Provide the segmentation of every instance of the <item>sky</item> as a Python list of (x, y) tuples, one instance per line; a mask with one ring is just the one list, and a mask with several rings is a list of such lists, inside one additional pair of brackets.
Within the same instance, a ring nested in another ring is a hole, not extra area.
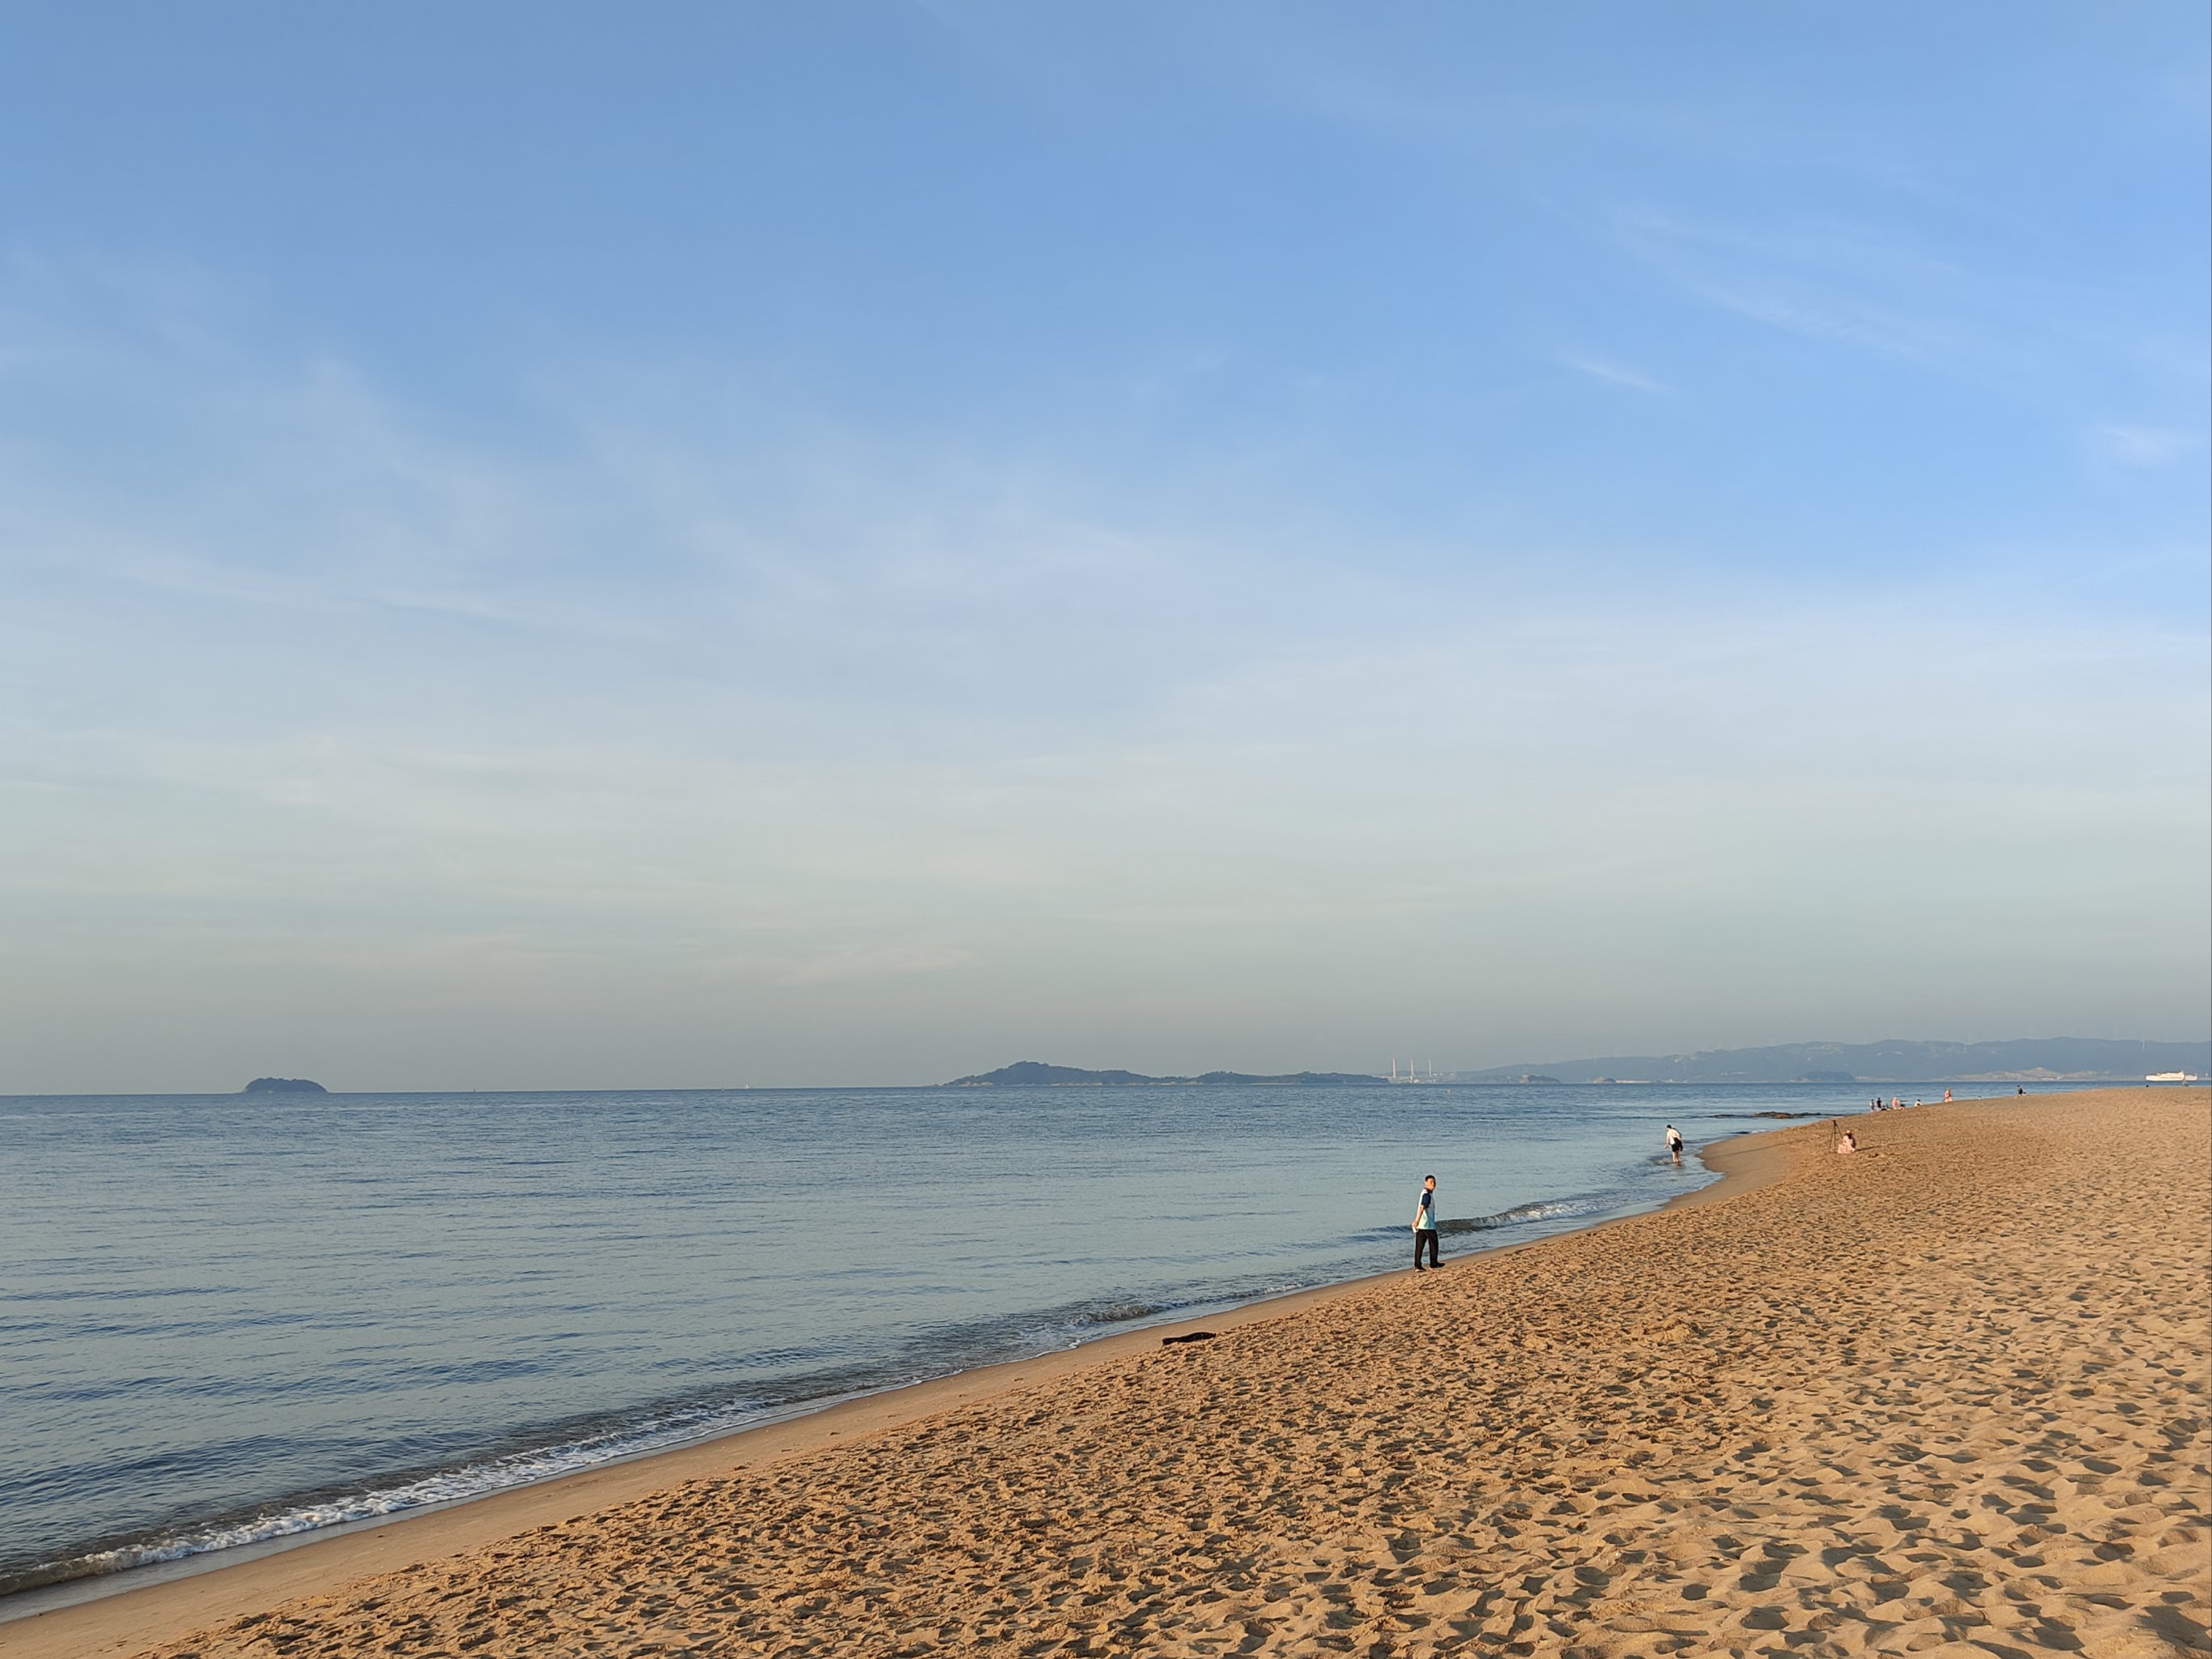
[(2201, 4), (1211, 5), (118, 3), (0, 6), (0, 1092), (232, 1090), (265, 1073), (359, 1090), (927, 1083), (1021, 1059), (1159, 1072), (1459, 1066), (1807, 1040), (2204, 1037), (2212, 1021), (2212, 15)]

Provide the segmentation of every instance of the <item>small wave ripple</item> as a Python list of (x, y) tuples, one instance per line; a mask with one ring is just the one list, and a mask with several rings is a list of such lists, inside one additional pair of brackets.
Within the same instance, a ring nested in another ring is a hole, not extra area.
[(490, 1494), (621, 1460), (733, 1431), (776, 1414), (772, 1402), (750, 1401), (666, 1411), (635, 1423), (556, 1444), (502, 1455), (386, 1485), (268, 1506), (253, 1512), (164, 1531), (106, 1547), (0, 1574), (0, 1596), (58, 1583), (163, 1564)]
[(1471, 1218), (1441, 1219), (1437, 1231), (1444, 1234), (1467, 1234), (1559, 1221), (1585, 1218), (1629, 1207), (1638, 1201), (1638, 1194), (1617, 1191), (1543, 1200), (1514, 1206), (1492, 1214)]

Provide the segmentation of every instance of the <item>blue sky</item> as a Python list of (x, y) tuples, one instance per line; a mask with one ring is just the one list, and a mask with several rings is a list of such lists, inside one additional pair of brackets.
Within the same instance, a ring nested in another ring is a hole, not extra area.
[(0, 1090), (230, 1087), (270, 1070), (358, 1088), (926, 1081), (1024, 1056), (1150, 1069), (1456, 1065), (1818, 1037), (2204, 1035), (2212, 988), (2212, 644), (2208, 644), (2208, 18), (2195, 6), (1164, 7), (260, 6), (0, 10)]

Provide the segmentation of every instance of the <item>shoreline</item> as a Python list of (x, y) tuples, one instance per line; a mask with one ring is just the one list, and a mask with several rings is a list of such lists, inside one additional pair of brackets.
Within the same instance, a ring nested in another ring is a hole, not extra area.
[[(1218, 1311), (1109, 1333), (1027, 1359), (1003, 1361), (798, 1408), (781, 1417), (503, 1490), (161, 1563), (60, 1581), (0, 1598), (0, 1654), (40, 1659), (129, 1653), (191, 1631), (370, 1575), (419, 1565), (652, 1495), (690, 1480), (751, 1468), (915, 1423), (939, 1413), (984, 1403), (1160, 1346), (1163, 1339), (1202, 1328), (1219, 1332), (1296, 1314), (1409, 1276), (1402, 1267), (1240, 1303)], [(1784, 1180), (1802, 1158), (1781, 1144), (1832, 1121), (1825, 1118), (1737, 1133), (1698, 1148), (1695, 1157), (1720, 1179), (1662, 1202), (1544, 1236), (1460, 1254), (1450, 1261), (1492, 1261), (1597, 1233), (1656, 1214), (1725, 1201)]]
[(1204, 1322), (1218, 1340), (1161, 1348), (1163, 1326), (836, 1407), (811, 1417), (0, 1627), (0, 1652), (28, 1659), (387, 1659), (409, 1654), (763, 1655), (1197, 1659), (1337, 1653), (1439, 1659), (1488, 1652), (1646, 1659), (1654, 1655), (2066, 1650), (2155, 1659), (2212, 1646), (2212, 1317), (2201, 1296), (2212, 1238), (2200, 1172), (2212, 1164), (2212, 1091), (2127, 1089), (2033, 1100), (1999, 1097), (1855, 1121), (1860, 1155), (1831, 1156), (1832, 1118), (1730, 1139), (1705, 1160), (1726, 1176), (1675, 1205), (1453, 1260), (1445, 1273), (1394, 1273), (1254, 1304)]

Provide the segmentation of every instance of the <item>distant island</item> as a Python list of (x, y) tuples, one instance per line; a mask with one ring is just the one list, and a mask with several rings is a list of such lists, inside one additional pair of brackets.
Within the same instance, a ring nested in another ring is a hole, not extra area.
[(1377, 1075), (1304, 1072), (1291, 1074), (1260, 1075), (1220, 1071), (1193, 1076), (1152, 1076), (1124, 1070), (1095, 1070), (1055, 1066), (1036, 1061), (1020, 1061), (986, 1073), (953, 1079), (942, 1087), (1042, 1086), (1069, 1087), (1130, 1087), (1269, 1085), (1280, 1086), (1389, 1086), (1387, 1079)]
[(252, 1080), (241, 1092), (246, 1094), (266, 1093), (325, 1094), (329, 1091), (319, 1083), (310, 1079), (270, 1077), (262, 1077)]
[(1662, 1055), (1620, 1056), (1504, 1066), (1454, 1073), (1454, 1081), (1492, 1084), (1549, 1080), (1573, 1083), (1802, 1083), (1833, 1085), (1925, 1082), (2140, 1081), (2157, 1073), (2212, 1073), (2212, 1042), (2139, 1041), (2061, 1037), (1972, 1043), (1891, 1040), (1863, 1044), (1815, 1042)]

